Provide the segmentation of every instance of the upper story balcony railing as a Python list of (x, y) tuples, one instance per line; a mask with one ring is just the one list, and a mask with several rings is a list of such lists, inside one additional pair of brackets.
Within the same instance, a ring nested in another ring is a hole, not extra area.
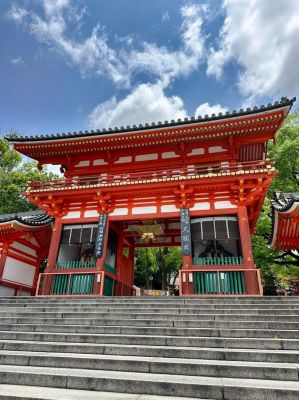
[(209, 165), (189, 165), (178, 168), (162, 169), (157, 168), (150, 170), (130, 172), (132, 171), (117, 172), (113, 173), (109, 172), (91, 176), (79, 176), (56, 180), (46, 181), (30, 181), (28, 191), (32, 192), (49, 191), (85, 188), (127, 185), (153, 183), (167, 181), (177, 181), (200, 178), (209, 178), (222, 176), (239, 175), (251, 173), (264, 173), (275, 170), (269, 160), (262, 160), (262, 161), (231, 163), (225, 163)]

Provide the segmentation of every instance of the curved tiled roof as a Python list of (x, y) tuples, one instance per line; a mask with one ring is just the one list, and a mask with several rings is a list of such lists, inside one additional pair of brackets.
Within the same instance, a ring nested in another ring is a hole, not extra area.
[(278, 230), (278, 223), (279, 213), (284, 213), (288, 214), (288, 211), (293, 212), (294, 208), (299, 208), (299, 192), (290, 193), (276, 192), (274, 195), (274, 200), (271, 201), (271, 232), (269, 238), (268, 244), (273, 248), (276, 246)]
[(41, 141), (48, 140), (55, 140), (71, 138), (87, 137), (111, 134), (132, 132), (136, 131), (153, 129), (197, 123), (221, 120), (239, 116), (244, 116), (266, 111), (274, 110), (281, 107), (290, 106), (296, 101), (296, 98), (290, 99), (286, 97), (282, 97), (280, 102), (270, 103), (266, 106), (262, 105), (259, 107), (247, 108), (246, 110), (242, 109), (238, 111), (234, 110), (231, 112), (227, 111), (224, 115), (223, 113), (209, 115), (181, 119), (161, 122), (156, 123), (152, 122), (151, 124), (148, 123), (124, 127), (124, 126), (106, 129), (98, 130), (71, 132), (66, 133), (45, 135), (29, 136), (16, 135), (10, 134), (5, 136), (6, 140), (13, 142)]
[(14, 222), (29, 226), (44, 226), (48, 225), (55, 220), (54, 219), (54, 218), (48, 215), (46, 212), (42, 211), (31, 211), (27, 212), (23, 212), (11, 214), (0, 215), (0, 224), (4, 224)]
[(297, 202), (299, 203), (299, 192), (290, 193), (276, 192), (274, 196), (275, 196), (274, 200), (271, 202), (273, 211), (276, 210), (282, 212), (288, 211), (293, 205), (296, 201)]

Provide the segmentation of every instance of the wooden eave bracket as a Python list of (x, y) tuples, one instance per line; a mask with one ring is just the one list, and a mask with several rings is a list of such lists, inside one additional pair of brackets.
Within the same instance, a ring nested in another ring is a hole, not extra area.
[(102, 193), (104, 192), (98, 191), (95, 198), (94, 198), (97, 202), (98, 203), (97, 207), (97, 211), (100, 215), (101, 214), (103, 213), (108, 214), (114, 211), (115, 207), (112, 203), (111, 199), (111, 195), (107, 194)]
[(41, 209), (46, 210), (49, 215), (54, 217), (55, 218), (59, 218), (64, 216), (68, 213), (66, 209), (64, 209), (64, 203), (63, 199), (56, 199), (51, 196), (46, 197), (45, 199), (41, 199), (39, 196), (35, 195), (33, 196), (28, 196), (28, 198), (31, 202), (35, 204)]
[(187, 188), (186, 189), (185, 184), (181, 184), (179, 188), (180, 189), (174, 189), (174, 191), (173, 191), (176, 196), (176, 204), (178, 208), (192, 208), (194, 205), (194, 200), (193, 189), (191, 188)]

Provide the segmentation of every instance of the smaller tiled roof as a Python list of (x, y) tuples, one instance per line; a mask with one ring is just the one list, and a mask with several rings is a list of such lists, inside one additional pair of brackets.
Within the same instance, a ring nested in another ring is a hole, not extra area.
[(299, 192), (287, 193), (280, 192), (276, 192), (274, 196), (274, 201), (273, 199), (271, 203), (274, 211), (275, 210), (282, 212), (288, 211), (293, 205), (296, 201), (297, 202), (299, 203)]
[(280, 102), (269, 103), (267, 106), (263, 105), (245, 109), (235, 110), (231, 112), (222, 113), (195, 117), (181, 119), (154, 123), (155, 122), (130, 126), (124, 126), (99, 130), (84, 131), (78, 131), (46, 135), (37, 135), (25, 136), (17, 134), (9, 134), (5, 136), (5, 139), (10, 142), (47, 141), (75, 138), (101, 136), (123, 133), (130, 133), (136, 131), (146, 131), (154, 129), (158, 129), (168, 127), (172, 127), (198, 123), (224, 120), (229, 118), (245, 116), (267, 111), (273, 110), (292, 105), (296, 100), (296, 98), (290, 99), (286, 97), (282, 97)]
[(299, 213), (299, 192), (288, 193), (282, 192), (276, 192), (274, 195), (274, 199), (271, 203), (272, 207), (272, 226), (268, 244), (275, 250), (298, 250), (299, 230), (299, 223), (298, 219)]
[(54, 221), (54, 218), (48, 215), (46, 212), (38, 210), (39, 211), (34, 211), (24, 212), (9, 214), (0, 215), (0, 224), (4, 224), (14, 222), (29, 226), (44, 226), (48, 225)]

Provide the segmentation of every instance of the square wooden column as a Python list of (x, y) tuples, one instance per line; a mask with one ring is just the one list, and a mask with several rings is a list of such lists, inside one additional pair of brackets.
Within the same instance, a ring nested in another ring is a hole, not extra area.
[(251, 236), (249, 226), (248, 215), (246, 206), (238, 206), (238, 218), (240, 234), (242, 250), (243, 260), (244, 274), (245, 282), (246, 294), (251, 295), (262, 295), (263, 292), (260, 275), (260, 271), (256, 267), (254, 263), (252, 248)]
[(47, 265), (45, 271), (46, 273), (53, 272), (56, 270), (56, 261), (57, 259), (60, 246), (60, 242), (62, 229), (63, 225), (61, 219), (57, 218), (54, 223), (53, 232), (50, 245), (48, 259)]
[(0, 252), (0, 282), (2, 279), (2, 277), (5, 265), (8, 252), (9, 246), (10, 243), (8, 241), (4, 241), (2, 247), (2, 248)]
[(248, 215), (246, 206), (239, 206), (238, 209), (238, 219), (240, 234), (242, 250), (243, 262), (244, 267), (253, 268), (255, 267), (253, 257), (252, 249), (251, 236), (249, 226)]

